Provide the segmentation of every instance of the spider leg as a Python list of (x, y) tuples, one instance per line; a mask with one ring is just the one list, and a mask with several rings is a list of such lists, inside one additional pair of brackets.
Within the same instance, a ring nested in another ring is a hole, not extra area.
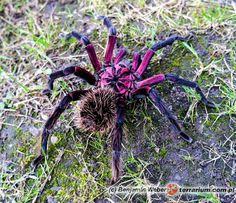
[(163, 74), (158, 74), (153, 76), (138, 82), (137, 83), (137, 87), (140, 88), (146, 86), (151, 86), (159, 83), (165, 81), (165, 75)]
[(48, 84), (48, 88), (43, 91), (43, 94), (48, 95), (50, 95), (52, 90), (53, 90), (53, 84), (56, 79), (61, 77), (68, 76), (68, 75), (73, 74), (83, 79), (89, 83), (89, 84), (94, 85), (95, 85), (96, 81), (96, 79), (93, 74), (92, 74), (86, 70), (80, 67), (76, 66), (69, 66), (62, 70), (60, 70), (50, 74), (49, 77)]
[(196, 82), (194, 82), (184, 79), (181, 78), (177, 75), (169, 74), (163, 75), (165, 74), (159, 74), (151, 77), (138, 82), (137, 83), (137, 88), (141, 88), (146, 86), (150, 87), (166, 80), (169, 80), (177, 84), (183, 85), (189, 87), (194, 88), (196, 91), (201, 97), (201, 101), (206, 105), (209, 107), (215, 107), (215, 104), (207, 99), (201, 90), (199, 86)]
[(60, 116), (65, 110), (68, 106), (71, 101), (76, 101), (80, 99), (87, 91), (88, 90), (77, 90), (79, 91), (74, 91), (66, 95), (61, 101), (52, 114), (46, 122), (44, 126), (42, 134), (41, 149), (41, 153), (32, 163), (32, 167), (37, 168), (37, 166), (41, 163), (44, 158), (44, 156), (47, 152), (47, 144), (50, 131), (53, 127)]
[(97, 73), (101, 68), (101, 65), (97, 57), (93, 44), (91, 44), (90, 40), (85, 36), (84, 36), (79, 33), (75, 31), (72, 31), (72, 32), (66, 35), (65, 38), (68, 39), (72, 38), (73, 37), (77, 39), (79, 41), (84, 45), (86, 46), (85, 48), (88, 54), (90, 59), (93, 66)]
[(133, 54), (133, 58), (132, 67), (131, 69), (134, 73), (136, 71), (141, 62), (141, 57), (139, 53), (138, 52), (134, 52)]
[(111, 64), (113, 52), (117, 39), (117, 33), (116, 29), (112, 24), (112, 23), (107, 17), (103, 16), (99, 16), (98, 19), (103, 20), (103, 23), (107, 28), (109, 32), (108, 42), (107, 42), (105, 54), (104, 58), (104, 62), (106, 66)]
[(122, 128), (124, 121), (124, 108), (123, 101), (120, 101), (118, 105), (117, 116), (117, 118), (115, 126), (113, 130), (112, 131), (112, 151), (113, 149), (112, 156), (112, 177), (111, 184), (112, 184), (116, 183), (121, 173), (121, 165), (120, 161), (121, 151), (122, 136), (123, 132)]
[(152, 89), (149, 87), (145, 86), (145, 87), (140, 88), (133, 92), (133, 98), (137, 98), (138, 99), (144, 97), (149, 96), (149, 97), (157, 108), (159, 109), (161, 113), (167, 117), (172, 124), (176, 133), (181, 136), (184, 140), (190, 143), (192, 142), (192, 138), (190, 137), (185, 133), (181, 130), (180, 126), (175, 118), (167, 108), (156, 90)]
[(196, 82), (191, 81), (181, 78), (177, 75), (170, 74), (166, 74), (165, 76), (167, 80), (169, 80), (177, 84), (183, 85), (189, 87), (194, 88), (199, 95), (201, 96), (201, 100), (206, 106), (214, 108), (215, 106), (216, 105), (212, 102), (208, 100), (207, 99), (201, 90), (199, 86)]
[(149, 49), (148, 49), (141, 63), (136, 72), (136, 74), (139, 78), (144, 73), (148, 66), (152, 58), (156, 51), (169, 45), (171, 45), (176, 41), (185, 41), (189, 40), (190, 36), (185, 37), (177, 36), (172, 36), (164, 40), (156, 43)]
[(123, 58), (127, 53), (127, 49), (126, 48), (122, 48), (119, 52), (115, 58), (114, 63), (114, 64), (118, 64)]
[(136, 89), (136, 90), (131, 93), (131, 99), (139, 99), (144, 98), (150, 95), (149, 94), (149, 93), (151, 89), (151, 87), (147, 86), (142, 86), (144, 87), (140, 87)]
[(175, 118), (166, 107), (163, 101), (162, 101), (160, 96), (159, 96), (157, 91), (153, 89), (151, 89), (149, 93), (149, 97), (157, 108), (161, 111), (161, 113), (167, 117), (172, 124), (176, 132), (177, 133), (186, 141), (190, 143), (192, 142), (192, 138), (190, 137), (182, 131), (176, 119)]

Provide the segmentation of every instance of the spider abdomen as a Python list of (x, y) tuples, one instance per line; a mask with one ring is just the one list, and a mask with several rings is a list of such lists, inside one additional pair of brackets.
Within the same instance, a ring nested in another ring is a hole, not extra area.
[(75, 113), (75, 123), (77, 127), (85, 131), (90, 132), (105, 132), (111, 129), (114, 125), (116, 117), (117, 107), (116, 101), (117, 97), (116, 93), (111, 89), (109, 88), (96, 88), (91, 90), (84, 96), (83, 96), (80, 102), (78, 109)]

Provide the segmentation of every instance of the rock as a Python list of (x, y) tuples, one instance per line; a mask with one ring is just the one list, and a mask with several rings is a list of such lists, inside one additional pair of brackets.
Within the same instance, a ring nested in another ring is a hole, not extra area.
[(40, 130), (37, 128), (33, 126), (31, 126), (30, 128), (29, 126), (29, 131), (32, 135), (36, 137), (40, 135)]
[(56, 144), (58, 142), (58, 138), (55, 136), (51, 136), (51, 142), (52, 144)]

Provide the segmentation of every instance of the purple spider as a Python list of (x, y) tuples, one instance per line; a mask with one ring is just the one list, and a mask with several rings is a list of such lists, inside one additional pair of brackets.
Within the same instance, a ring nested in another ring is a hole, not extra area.
[(133, 53), (133, 62), (129, 65), (122, 63), (122, 59), (126, 54), (127, 50), (123, 47), (114, 59), (112, 59), (114, 49), (117, 39), (117, 33), (111, 22), (107, 17), (102, 16), (98, 18), (103, 20), (104, 25), (109, 29), (109, 35), (105, 53), (105, 59), (103, 64), (100, 63), (95, 52), (94, 46), (90, 42), (88, 38), (74, 31), (66, 35), (66, 39), (73, 37), (80, 41), (84, 45), (95, 71), (95, 75), (82, 68), (77, 66), (70, 66), (62, 70), (50, 74), (48, 84), (48, 89), (44, 90), (43, 94), (50, 94), (53, 87), (53, 83), (55, 79), (66, 76), (70, 74), (74, 74), (88, 82), (93, 88), (86, 90), (79, 90), (68, 93), (61, 101), (47, 121), (42, 132), (42, 144), (41, 153), (32, 163), (35, 168), (42, 162), (47, 151), (47, 144), (50, 131), (60, 116), (69, 105), (70, 102), (80, 100), (80, 105), (76, 117), (75, 122), (79, 128), (85, 131), (93, 132), (97, 131), (104, 132), (111, 130), (112, 142), (112, 184), (118, 180), (121, 172), (120, 163), (122, 136), (122, 128), (125, 117), (125, 106), (126, 100), (137, 99), (145, 97), (149, 97), (155, 106), (167, 117), (174, 127), (176, 134), (181, 136), (185, 140), (191, 144), (192, 138), (190, 137), (181, 130), (180, 126), (175, 118), (166, 107), (154, 86), (166, 80), (168, 80), (180, 85), (195, 88), (196, 92), (201, 95), (201, 101), (206, 105), (210, 107), (215, 107), (214, 103), (207, 100), (197, 83), (183, 79), (176, 75), (170, 74), (158, 74), (141, 81), (141, 77), (146, 70), (150, 62), (156, 51), (172, 43), (177, 40), (182, 41), (186, 41), (191, 37), (172, 36), (163, 41), (154, 44), (145, 54), (142, 60), (138, 52)]

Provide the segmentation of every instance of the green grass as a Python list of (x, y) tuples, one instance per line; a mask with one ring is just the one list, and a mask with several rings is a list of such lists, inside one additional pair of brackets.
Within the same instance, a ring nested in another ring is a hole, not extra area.
[(212, 193), (201, 193), (197, 194), (199, 197), (202, 197), (198, 200), (203, 201), (208, 201), (212, 203), (220, 203), (220, 201), (218, 197)]
[[(73, 39), (66, 41), (59, 37), (61, 33), (65, 33), (75, 29), (88, 35), (95, 45), (99, 58), (102, 59), (107, 37), (107, 30), (94, 18), (98, 15), (108, 15), (118, 30), (119, 44), (128, 48), (130, 59), (134, 50), (142, 53), (155, 42), (172, 34), (188, 35), (190, 31), (194, 33), (194, 38), (189, 42), (174, 43), (170, 48), (159, 50), (151, 63), (149, 71), (144, 77), (161, 72), (167, 73), (172, 72), (199, 83), (204, 93), (217, 104), (217, 109), (210, 109), (201, 104), (199, 96), (193, 89), (176, 87), (168, 82), (158, 87), (165, 101), (179, 119), (184, 121), (182, 125), (191, 136), (200, 143), (197, 147), (203, 154), (200, 161), (194, 157), (194, 147), (178, 139), (171, 129), (169, 121), (160, 115), (149, 100), (130, 102), (128, 106), (123, 149), (123, 175), (118, 185), (140, 186), (150, 184), (149, 177), (155, 184), (169, 183), (174, 168), (184, 169), (191, 166), (189, 181), (198, 169), (200, 162), (209, 162), (221, 172), (221, 179), (230, 180), (229, 185), (236, 186), (229, 176), (235, 169), (230, 165), (232, 160), (232, 146), (235, 141), (236, 90), (235, 85), (236, 57), (234, 32), (236, 23), (235, 8), (230, 4), (221, 5), (215, 1), (161, 1), (157, 3), (142, 1), (106, 1), (96, 0), (76, 1), (72, 4), (59, 4), (54, 10), (51, 4), (38, 3), (37, 7), (28, 0), (9, 1), (3, 0), (0, 4), (0, 138), (1, 145), (0, 151), (3, 155), (0, 167), (0, 201), (11, 202), (45, 202), (49, 197), (59, 202), (91, 202), (97, 198), (105, 198), (116, 199), (107, 192), (111, 175), (110, 161), (111, 157), (111, 137), (98, 134), (88, 135), (75, 130), (73, 123), (73, 108), (61, 116), (52, 134), (58, 142), (49, 144), (49, 155), (44, 165), (35, 174), (29, 166), (39, 150), (41, 129), (46, 120), (55, 106), (65, 93), (80, 88), (88, 88), (84, 83), (72, 86), (79, 81), (74, 77), (69, 77), (56, 81), (51, 99), (40, 94), (46, 85), (48, 74), (68, 64), (78, 64), (93, 72), (92, 67), (83, 47)], [(146, 194), (142, 196), (123, 196), (117, 199), (122, 202), (135, 201), (151, 202), (157, 197)], [(210, 155), (220, 153), (220, 158), (228, 169), (218, 167)], [(202, 197), (193, 196), (191, 201), (197, 201), (201, 198), (209, 202), (218, 202), (218, 196), (206, 196)], [(199, 133), (196, 125), (199, 121), (203, 126), (203, 132)], [(181, 159), (180, 165), (172, 165), (170, 160)], [(166, 200), (177, 202), (177, 197), (166, 197)], [(205, 179), (207, 185), (214, 182), (213, 178)], [(187, 154), (179, 155), (181, 149), (187, 150)], [(220, 152), (226, 150), (226, 155)], [(205, 148), (203, 143), (210, 146)], [(182, 202), (181, 196), (178, 202)]]

